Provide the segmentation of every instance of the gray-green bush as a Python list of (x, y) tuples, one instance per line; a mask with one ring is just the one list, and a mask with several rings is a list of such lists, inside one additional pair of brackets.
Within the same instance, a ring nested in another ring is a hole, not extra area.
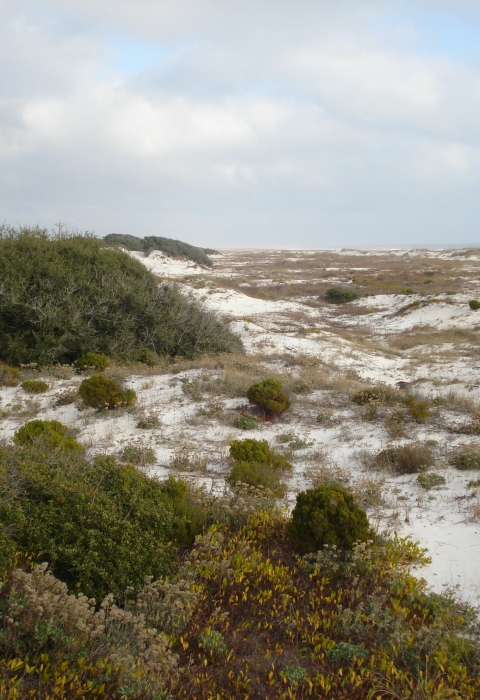
[(14, 366), (35, 362), (41, 365), (56, 363), (70, 364), (87, 352), (102, 354), (120, 361), (145, 361), (145, 357), (168, 356), (192, 357), (203, 352), (229, 351), (241, 348), (240, 341), (216, 317), (185, 298), (170, 284), (159, 284), (155, 277), (137, 260), (89, 235), (59, 235), (53, 238), (42, 228), (18, 229), (0, 226), (0, 267), (2, 274), (0, 289), (0, 360)]

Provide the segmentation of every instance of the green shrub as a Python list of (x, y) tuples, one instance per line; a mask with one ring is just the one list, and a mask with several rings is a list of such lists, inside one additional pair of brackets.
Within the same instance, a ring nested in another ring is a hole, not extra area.
[(127, 462), (131, 464), (140, 465), (144, 466), (148, 464), (153, 464), (156, 460), (155, 450), (147, 447), (136, 445), (128, 445), (123, 450), (120, 458), (122, 462)]
[(3, 286), (0, 296), (0, 360), (15, 366), (35, 362), (41, 365), (71, 364), (86, 352), (101, 354), (120, 361), (137, 361), (146, 348), (157, 356), (181, 356), (190, 358), (202, 353), (240, 350), (241, 342), (214, 315), (182, 296), (176, 287), (165, 283), (160, 284), (141, 262), (93, 237), (86, 235), (62, 235), (52, 239), (44, 229), (16, 229), (0, 226), (0, 266)]
[(266, 464), (275, 469), (290, 470), (292, 466), (284, 455), (279, 454), (270, 448), (268, 442), (264, 440), (260, 441), (255, 439), (247, 439), (243, 440), (235, 440), (231, 442), (229, 451), (231, 458), (238, 462), (248, 462)]
[(461, 450), (451, 455), (450, 463), (457, 469), (463, 471), (480, 469), (480, 452), (470, 448), (468, 449)]
[(470, 309), (475, 310), (476, 310), (480, 309), (480, 302), (477, 300), (471, 300), (470, 299), (469, 304)]
[(373, 536), (366, 513), (355, 501), (352, 494), (337, 484), (331, 484), (322, 486), (299, 493), (296, 502), (288, 528), (289, 534), (303, 552), (314, 552), (326, 545), (334, 546), (342, 550), (352, 549), (355, 542), (366, 541)]
[(271, 379), (267, 379), (260, 382), (252, 384), (247, 391), (247, 396), (250, 402), (273, 414), (282, 412), (286, 410), (290, 404), (289, 400), (282, 387), (281, 382)]
[(117, 381), (100, 375), (95, 375), (83, 380), (80, 386), (78, 392), (85, 405), (101, 410), (110, 409), (115, 409), (122, 406), (127, 406), (133, 404), (136, 399), (136, 395), (133, 390), (123, 389)]
[(250, 486), (263, 487), (270, 490), (276, 497), (284, 497), (286, 490), (285, 485), (279, 481), (277, 470), (266, 464), (251, 462), (237, 462), (226, 478), (227, 483), (233, 488), (238, 483), (246, 484)]
[(0, 447), (0, 482), (2, 494), (0, 501), (0, 523), (19, 553), (24, 553), (37, 562), (48, 562), (53, 572), (72, 589), (101, 600), (108, 593), (123, 594), (127, 586), (142, 587), (145, 576), (164, 577), (171, 571), (175, 550), (170, 543), (175, 542), (179, 522), (174, 506), (158, 481), (149, 478), (133, 466), (117, 464), (111, 457), (98, 457), (91, 463), (76, 451), (51, 450), (43, 441)]
[(400, 291), (400, 294), (406, 295), (410, 295), (415, 294), (415, 293), (414, 289), (410, 287), (407, 287)]
[(431, 413), (428, 402), (418, 400), (413, 396), (409, 396), (403, 401), (408, 408), (408, 412), (413, 419), (418, 423), (422, 423), (426, 420), (431, 416)]
[(35, 442), (39, 442), (51, 449), (58, 449), (64, 451), (71, 451), (79, 453), (83, 453), (86, 449), (70, 435), (68, 427), (56, 420), (48, 421), (36, 419), (28, 422), (16, 431), (13, 438), (14, 442), (18, 445), (28, 445)]
[(157, 365), (159, 361), (157, 354), (148, 348), (142, 347), (139, 351), (137, 356), (137, 360), (142, 363), (150, 367)]
[(0, 384), (5, 386), (9, 386), (13, 387), (18, 386), (20, 379), (20, 372), (19, 368), (15, 367), (11, 367), (8, 365), (0, 366)]
[(40, 380), (25, 380), (21, 385), (24, 390), (28, 393), (36, 394), (45, 393), (50, 388), (47, 382)]
[(87, 352), (77, 359), (75, 363), (78, 369), (82, 370), (93, 369), (96, 371), (101, 372), (110, 366), (110, 362), (107, 356), (101, 353)]
[(430, 490), (435, 487), (446, 484), (446, 479), (442, 476), (432, 472), (423, 472), (418, 475), (417, 480), (418, 484), (426, 490)]
[(377, 454), (374, 459), (374, 463), (377, 467), (388, 470), (395, 474), (411, 474), (425, 471), (434, 463), (434, 458), (429, 446), (415, 442), (396, 447), (388, 447)]
[(244, 430), (252, 430), (258, 428), (258, 422), (256, 416), (250, 415), (252, 416), (240, 416), (235, 419), (233, 424), (236, 428)]
[(327, 290), (325, 294), (325, 298), (328, 303), (337, 304), (344, 304), (355, 300), (359, 297), (358, 293), (351, 289), (342, 288), (338, 287), (334, 287)]

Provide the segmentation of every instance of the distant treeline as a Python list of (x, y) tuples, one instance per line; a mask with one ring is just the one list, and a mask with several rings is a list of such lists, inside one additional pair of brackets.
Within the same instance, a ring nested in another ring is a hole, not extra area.
[(200, 248), (178, 240), (155, 236), (149, 236), (142, 238), (127, 234), (121, 234), (113, 233), (105, 236), (103, 240), (109, 245), (120, 246), (132, 251), (146, 252), (152, 250), (158, 250), (171, 257), (186, 257), (200, 264), (212, 266), (213, 262), (207, 255), (218, 253), (214, 249)]

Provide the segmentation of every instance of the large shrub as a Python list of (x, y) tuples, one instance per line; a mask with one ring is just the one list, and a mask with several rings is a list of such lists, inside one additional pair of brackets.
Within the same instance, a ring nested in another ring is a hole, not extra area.
[(352, 495), (338, 484), (329, 484), (305, 491), (298, 494), (295, 507), (292, 514), (288, 529), (290, 535), (300, 549), (305, 552), (312, 552), (320, 549), (325, 545), (335, 545), (338, 549), (345, 550), (352, 549), (355, 543), (367, 540), (373, 536), (366, 513), (355, 501)]
[(85, 405), (91, 407), (101, 410), (118, 408), (122, 406), (128, 406), (135, 402), (136, 398), (136, 394), (133, 390), (127, 389), (123, 389), (117, 381), (101, 375), (95, 375), (83, 380), (80, 386), (78, 392)]
[(50, 237), (44, 229), (13, 229), (2, 226), (0, 230), (0, 268), (2, 272), (2, 284), (0, 288), (0, 360), (16, 366), (33, 362), (43, 365), (51, 363), (72, 363), (87, 352), (100, 353), (119, 360), (138, 361), (145, 357), (145, 348), (153, 355), (191, 357), (200, 352), (229, 351), (240, 347), (240, 341), (212, 314), (204, 311), (181, 295), (173, 285), (162, 284), (139, 262), (126, 253), (111, 247), (92, 236), (80, 235)]
[(292, 466), (284, 455), (279, 454), (273, 450), (265, 440), (260, 441), (255, 439), (247, 439), (243, 440), (233, 440), (230, 445), (230, 456), (237, 462), (245, 462), (265, 464), (275, 469), (291, 469)]
[(260, 382), (252, 384), (247, 391), (247, 396), (250, 402), (261, 407), (271, 413), (280, 413), (286, 410), (290, 404), (289, 400), (283, 389), (280, 381), (272, 379), (267, 379)]
[(77, 452), (52, 449), (40, 439), (25, 444), (0, 446), (0, 530), (8, 534), (8, 546), (13, 542), (17, 551), (31, 557), (33, 561), (48, 562), (53, 573), (73, 589), (101, 600), (109, 591), (116, 595), (124, 592), (127, 586), (140, 587), (146, 576), (162, 577), (170, 573), (175, 552), (172, 543), (176, 541), (178, 525), (184, 516), (177, 516), (171, 500), (159, 482), (148, 477), (132, 466), (119, 464), (109, 457), (98, 457), (91, 463)]
[(48, 421), (37, 419), (28, 422), (16, 431), (13, 438), (14, 442), (18, 445), (28, 445), (34, 443), (41, 443), (48, 448), (83, 453), (86, 449), (72, 437), (67, 426), (56, 420)]

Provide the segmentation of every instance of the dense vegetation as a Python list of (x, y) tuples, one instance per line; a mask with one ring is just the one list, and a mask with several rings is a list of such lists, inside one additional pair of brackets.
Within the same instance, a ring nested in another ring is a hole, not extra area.
[(188, 301), (172, 285), (159, 285), (153, 275), (139, 262), (115, 248), (107, 248), (98, 238), (82, 235), (61, 235), (51, 238), (44, 229), (14, 229), (3, 226), (0, 230), (0, 267), (2, 274), (0, 289), (0, 360), (14, 366), (35, 362), (43, 365), (56, 362), (70, 364), (88, 352), (100, 353), (114, 359), (151, 362), (157, 356), (191, 356), (203, 352), (228, 351), (239, 346), (239, 341), (214, 316)]
[(110, 245), (123, 247), (129, 250), (143, 252), (147, 252), (151, 250), (159, 250), (171, 257), (185, 257), (203, 265), (212, 266), (212, 261), (207, 254), (214, 254), (218, 251), (211, 249), (204, 249), (173, 239), (155, 236), (150, 236), (143, 238), (136, 237), (128, 234), (109, 234), (102, 239)]
[[(256, 512), (246, 519), (219, 517), (214, 525), (195, 545), (169, 581), (148, 582), (138, 594), (131, 590), (116, 602), (108, 596), (97, 610), (89, 600), (71, 594), (41, 566), (30, 572), (18, 569), (9, 572), (0, 594), (0, 691), (5, 698), (61, 698), (156, 700), (169, 698), (279, 700), (287, 699), (384, 700), (396, 698), (477, 700), (480, 693), (480, 652), (479, 633), (474, 611), (446, 596), (427, 593), (423, 584), (410, 574), (410, 567), (424, 562), (424, 553), (408, 540), (382, 540), (356, 545), (345, 553), (329, 546), (305, 557), (298, 556), (288, 534), (288, 520), (283, 514), (257, 506)], [(227, 513), (224, 502), (218, 512)]]

